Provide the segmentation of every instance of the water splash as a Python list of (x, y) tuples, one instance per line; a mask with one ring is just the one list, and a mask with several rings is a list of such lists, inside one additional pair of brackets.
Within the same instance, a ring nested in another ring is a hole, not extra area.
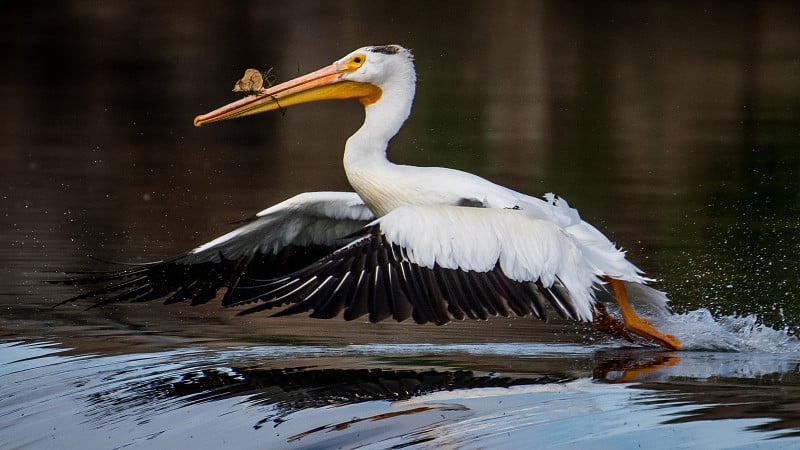
[(732, 315), (715, 318), (708, 309), (703, 308), (682, 314), (665, 315), (653, 320), (658, 329), (673, 335), (681, 341), (683, 350), (698, 351), (702, 350), (715, 351), (755, 352), (770, 353), (800, 353), (800, 340), (787, 329), (775, 329), (761, 323), (756, 315), (740, 316)]

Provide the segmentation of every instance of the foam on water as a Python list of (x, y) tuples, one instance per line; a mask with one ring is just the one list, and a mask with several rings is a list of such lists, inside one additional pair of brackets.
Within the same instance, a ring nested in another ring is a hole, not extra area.
[(756, 315), (740, 316), (731, 315), (715, 318), (708, 309), (703, 308), (686, 313), (666, 315), (651, 319), (656, 327), (663, 332), (673, 335), (681, 341), (683, 350), (694, 350), (778, 353), (800, 353), (800, 339), (785, 329), (775, 329), (761, 323)]

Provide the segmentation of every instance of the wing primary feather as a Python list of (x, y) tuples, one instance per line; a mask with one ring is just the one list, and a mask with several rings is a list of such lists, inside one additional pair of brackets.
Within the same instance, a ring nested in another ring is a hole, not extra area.
[(192, 297), (197, 290), (197, 286), (202, 283), (198, 280), (193, 280), (188, 283), (184, 285), (179, 289), (171, 296), (164, 301), (164, 304), (172, 304), (184, 301)]
[(372, 241), (371, 247), (374, 264), (374, 271), (371, 280), (371, 293), (369, 305), (369, 320), (374, 323), (379, 322), (388, 317), (393, 315), (391, 300), (391, 290), (387, 284), (391, 280), (388, 280), (388, 258), (386, 255), (386, 249), (380, 236), (375, 236)]
[(391, 295), (393, 314), (393, 318), (399, 322), (407, 319), (412, 313), (413, 307), (408, 298), (407, 291), (407, 285), (403, 277), (398, 274), (396, 266), (400, 266), (402, 264), (397, 263), (389, 266), (389, 286), (391, 290)]
[[(306, 312), (313, 308), (314, 312), (309, 316), (317, 318), (327, 318), (316, 314), (318, 310), (317, 305), (314, 298), (321, 295), (323, 296), (327, 296), (329, 292), (335, 288), (337, 284), (336, 280), (332, 276), (328, 276), (300, 301), (272, 315), (273, 317), (282, 316), (286, 316)], [(333, 317), (339, 312), (334, 312)]]
[[(237, 288), (233, 297), (233, 301), (225, 306), (232, 307), (236, 307), (255, 302), (260, 300), (269, 301), (264, 299), (269, 296), (280, 297), (284, 295), (280, 293), (286, 291), (296, 284), (301, 282), (301, 279), (295, 278), (285, 278), (282, 280), (289, 280), (282, 284), (277, 281), (257, 286), (243, 287)], [(264, 289), (266, 287), (277, 286), (271, 289), (252, 292), (256, 289)]]
[(550, 288), (545, 288), (544, 290), (550, 303), (559, 314), (563, 318), (569, 318), (568, 312), (557, 296), (555, 294)]
[(465, 287), (459, 279), (458, 273), (461, 269), (442, 269), (443, 278), (448, 279), (448, 284), (451, 288), (456, 299), (455, 301), (468, 318), (475, 320), (480, 319), (480, 315), (476, 312), (474, 301), (471, 297), (471, 294), (467, 294), (465, 291)]
[(475, 317), (480, 320), (488, 320), (488, 315), (486, 310), (484, 307), (480, 291), (474, 284), (470, 274), (462, 270), (454, 270), (454, 273), (458, 275), (458, 280), (463, 288), (463, 290), (469, 303), (470, 308), (473, 312)]
[(335, 317), (341, 312), (344, 307), (344, 300), (348, 293), (353, 280), (351, 269), (355, 259), (351, 256), (344, 258), (334, 273), (334, 279), (338, 280), (333, 290), (326, 294), (324, 299), (320, 299), (314, 303), (314, 311), (310, 317), (329, 319)]
[[(368, 311), (367, 301), (368, 283), (365, 283), (367, 255), (364, 253), (357, 255), (354, 264), (350, 270), (354, 277), (354, 282), (349, 293), (344, 302), (345, 309), (344, 316), (345, 320), (352, 320), (362, 315)], [(362, 310), (365, 312), (358, 314)]]
[(183, 302), (188, 296), (188, 290), (187, 286), (182, 286), (164, 300), (163, 304), (168, 305)]
[[(314, 288), (314, 282), (318, 279), (317, 276), (312, 276), (290, 291), (283, 293), (280, 290), (286, 290), (280, 287), (268, 293), (260, 293), (249, 299), (244, 300), (238, 303), (234, 306), (250, 303), (257, 301), (264, 301), (265, 303), (263, 308), (256, 306), (241, 313), (250, 314), (265, 309), (269, 309), (289, 303), (293, 303), (297, 301), (296, 299), (304, 296), (307, 291)], [(277, 296), (268, 300), (264, 300), (264, 297), (273, 293)], [(303, 280), (296, 280), (299, 282)]]
[(358, 276), (350, 302), (345, 309), (344, 318), (347, 322), (361, 317), (369, 311), (368, 303), (369, 299), (369, 280), (370, 275), (366, 270), (362, 270)]
[(569, 291), (558, 278), (550, 288), (551, 293), (558, 303), (564, 314), (568, 318), (576, 320), (578, 319), (579, 315), (575, 307), (573, 299)]
[[(89, 308), (115, 303), (124, 302), (130, 298), (130, 292), (141, 287), (150, 285), (146, 275), (142, 275), (132, 279), (123, 281), (78, 295), (69, 298), (55, 305), (59, 306), (76, 301), (88, 299), (96, 297), (102, 297), (97, 301)], [(117, 294), (112, 293), (117, 292)]]
[(487, 284), (486, 278), (477, 272), (472, 271), (467, 274), (480, 297), (480, 303), (489, 315), (498, 316), (499, 312), (495, 304), (495, 295)]
[[(148, 263), (143, 267), (131, 268), (118, 271), (81, 272), (63, 272), (64, 275), (79, 275), (79, 278), (71, 278), (59, 280), (47, 280), (52, 284), (65, 284), (74, 285), (95, 284), (115, 280), (120, 280), (131, 277), (137, 276), (150, 270), (152, 266), (163, 263)], [(167, 261), (162, 264), (167, 264)]]
[(295, 299), (305, 296), (306, 291), (315, 287), (314, 283), (318, 280), (318, 276), (315, 275), (308, 279), (299, 286), (293, 290), (275, 298), (273, 301), (281, 301), (285, 303), (293, 303), (299, 301)]
[(214, 286), (213, 280), (209, 280), (202, 282), (200, 286), (196, 289), (190, 299), (190, 305), (195, 306), (207, 303), (212, 300), (216, 298), (216, 294), (217, 290)]
[(547, 321), (548, 319), (547, 311), (545, 305), (551, 302), (549, 295), (546, 292), (538, 280), (535, 282), (526, 282), (523, 284), (524, 288), (530, 295), (531, 306), (534, 311), (534, 314), (542, 320)]
[(500, 271), (497, 275), (497, 277), (504, 287), (509, 295), (508, 300), (509, 307), (520, 317), (526, 316), (532, 314), (538, 317), (538, 310), (532, 303), (533, 299), (531, 299), (530, 294), (524, 290), (521, 283), (517, 281), (509, 279)]
[[(368, 312), (370, 291), (370, 282), (368, 278), (373, 264), (370, 259), (369, 239), (358, 239), (314, 264), (291, 274), (293, 280), (281, 286), (282, 280), (268, 281), (265, 285), (276, 286), (271, 293), (276, 296), (260, 309), (269, 309), (280, 304), (296, 303), (272, 315), (283, 316), (306, 311), (313, 309), (312, 317), (327, 318), (336, 316), (343, 308), (345, 320), (352, 320)], [(296, 281), (301, 284), (292, 292), (287, 292), (287, 288)], [(317, 279), (308, 288), (304, 286), (315, 279)], [(252, 313), (260, 307), (256, 307), (245, 313)], [(324, 280), (325, 287), (318, 280)]]
[(59, 303), (55, 306), (60, 306), (71, 302), (101, 296), (105, 296), (102, 300), (102, 304), (107, 304), (117, 302), (123, 300), (119, 300), (120, 295), (112, 295), (109, 297), (105, 297), (108, 294), (123, 290), (129, 287), (134, 286), (138, 287), (137, 284), (147, 280), (147, 275), (139, 276), (133, 279), (123, 281), (98, 289), (74, 296)]
[(151, 285), (144, 285), (140, 286), (136, 286), (123, 293), (110, 298), (106, 298), (91, 305), (86, 309), (92, 309), (114, 303), (124, 302), (135, 298), (140, 295), (145, 295), (141, 292), (146, 291), (145, 294), (151, 289)]
[(412, 300), (416, 294), (408, 270), (408, 262), (402, 248), (398, 244), (391, 243), (389, 247), (391, 251), (392, 268), (391, 272), (392, 280), (392, 297), (395, 303), (395, 320), (399, 321), (404, 320), (412, 316), (415, 308)]
[(328, 273), (336, 268), (335, 261), (323, 260), (288, 276), (271, 280), (264, 280), (257, 285), (242, 287), (238, 287), (237, 290), (242, 292), (237, 295), (241, 298), (227, 306), (238, 306), (256, 301), (263, 300), (267, 297), (272, 296), (276, 299), (286, 299), (285, 303), (294, 303), (301, 301), (294, 290), (290, 290), (295, 285), (299, 283), (303, 285)]
[(323, 293), (328, 289), (333, 289), (335, 281), (333, 282), (334, 277), (329, 275), (301, 300), (297, 303), (306, 303), (313, 302), (315, 297)]
[(491, 271), (487, 273), (487, 277), (492, 284), (495, 290), (501, 297), (502, 302), (507, 316), (509, 311), (513, 312), (517, 316), (523, 316), (529, 314), (529, 309), (524, 307), (524, 303), (518, 298), (516, 294), (510, 287), (514, 282), (506, 277), (498, 264)]
[(392, 255), (392, 260), (397, 261), (395, 262), (401, 263), (406, 260), (406, 257), (400, 246), (396, 244), (392, 243), (390, 246), (391, 251)]
[(425, 280), (420, 272), (420, 266), (409, 262), (404, 262), (404, 269), (407, 269), (409, 285), (411, 288), (411, 300), (414, 307), (412, 312), (412, 316), (417, 323), (423, 324), (428, 322), (435, 321), (435, 314), (431, 305), (431, 296), (425, 284)]
[(371, 278), (371, 288), (372, 292), (369, 304), (369, 320), (374, 323), (379, 322), (392, 315), (392, 313), (386, 289), (384, 271), (379, 265)]
[(425, 268), (420, 268), (421, 273), (430, 296), (428, 298), (434, 321), (437, 325), (441, 325), (450, 321), (450, 316), (447, 310), (447, 301), (443, 296), (434, 274), (437, 266), (431, 269)]
[[(282, 301), (276, 301), (271, 300), (267, 301), (264, 301), (248, 308), (237, 313), (238, 316), (243, 316), (252, 314), (280, 307), (285, 306), (286, 303)], [(282, 310), (270, 315), (270, 317), (275, 316), (286, 315), (288, 314), (282, 314), (284, 310)]]
[[(263, 300), (263, 295), (259, 295), (251, 299), (240, 302), (233, 306), (235, 306), (254, 302), (259, 300), (263, 302), (240, 312), (237, 315), (247, 315), (286, 305), (287, 304), (297, 302), (297, 299), (305, 296), (307, 292), (315, 287), (314, 283), (318, 278), (315, 276), (307, 280), (291, 291), (280, 295), (272, 299), (267, 300)], [(291, 315), (285, 309), (271, 315), (274, 316), (280, 316)]]
[(378, 263), (383, 272), (382, 281), (386, 299), (386, 306), (393, 318), (397, 316), (397, 299), (394, 298), (395, 287), (394, 286), (398, 281), (393, 266), (397, 262), (391, 258), (391, 250), (392, 244), (389, 243), (384, 236), (378, 236), (379, 252), (377, 253), (378, 259)]
[(353, 278), (350, 272), (346, 272), (337, 283), (332, 292), (330, 292), (324, 302), (315, 307), (311, 317), (325, 319), (336, 317), (344, 307), (343, 296), (345, 294), (340, 294), (342, 291), (346, 293), (352, 283)]
[(400, 269), (404, 283), (405, 289), (408, 294), (407, 297), (412, 306), (411, 315), (415, 322), (421, 324), (427, 323), (429, 320), (423, 312), (423, 308), (420, 301), (425, 295), (416, 274), (413, 270), (414, 265), (408, 261), (405, 257), (401, 257), (400, 261)]
[(493, 271), (479, 273), (478, 276), (484, 288), (484, 290), (488, 295), (488, 301), (492, 306), (496, 312), (496, 314), (507, 318), (509, 314), (509, 309), (507, 305), (507, 300), (505, 295), (502, 290), (498, 289), (498, 286), (494, 279)]
[(247, 257), (243, 257), (236, 265), (228, 280), (226, 292), (221, 301), (222, 306), (229, 306), (233, 301), (234, 293), (237, 289), (242, 281), (246, 272), (253, 260), (252, 255)]
[(446, 272), (451, 269), (442, 268), (438, 266), (434, 268), (434, 273), (437, 282), (447, 303), (447, 308), (450, 315), (457, 320), (463, 320), (465, 317), (465, 313), (460, 304), (460, 300), (455, 290), (450, 283)]

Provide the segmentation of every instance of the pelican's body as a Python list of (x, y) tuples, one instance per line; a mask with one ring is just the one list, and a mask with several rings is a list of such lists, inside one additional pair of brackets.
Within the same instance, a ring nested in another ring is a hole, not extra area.
[[(365, 107), (365, 123), (347, 140), (343, 159), (346, 176), (356, 193), (312, 193), (300, 195), (259, 213), (256, 220), (179, 258), (126, 273), (139, 275), (133, 294), (112, 296), (105, 301), (153, 299), (176, 286), (181, 289), (167, 301), (203, 298), (223, 285), (229, 288), (222, 303), (229, 306), (256, 302), (246, 313), (291, 305), (278, 313), (287, 314), (312, 310), (315, 317), (333, 317), (342, 311), (348, 320), (368, 313), (373, 322), (390, 316), (400, 321), (412, 315), (417, 322), (444, 323), (452, 318), (484, 318), (488, 315), (531, 314), (544, 318), (546, 307), (553, 307), (564, 316), (583, 321), (595, 320), (599, 327), (623, 336), (638, 335), (668, 348), (678, 348), (681, 344), (671, 336), (662, 334), (632, 312), (625, 291), (632, 291), (634, 302), (665, 307), (666, 296), (643, 285), (647, 280), (603, 234), (586, 222), (563, 200), (548, 194), (545, 201), (499, 186), (475, 175), (451, 169), (397, 165), (386, 158), (388, 144), (410, 114), (416, 82), (412, 53), (397, 45), (362, 47), (331, 65), (237, 101), (195, 119), (195, 126), (324, 99), (358, 99)], [(230, 261), (237, 262), (217, 284), (208, 285), (204, 296), (192, 294), (193, 277), (155, 289), (152, 282), (164, 264), (187, 265)], [(324, 257), (288, 268), (271, 267), (262, 278), (251, 275), (253, 255), (278, 255), (290, 248), (324, 247)], [(614, 295), (625, 323), (612, 321), (597, 297)], [(111, 290), (98, 290), (83, 296), (106, 295)]]

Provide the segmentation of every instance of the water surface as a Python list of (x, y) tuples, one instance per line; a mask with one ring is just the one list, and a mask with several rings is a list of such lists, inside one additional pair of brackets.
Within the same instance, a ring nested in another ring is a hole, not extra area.
[[(437, 3), (313, 2), (230, 4), (226, 2), (75, 2), (40, 7), (34, 2), (3, 4), (0, 37), (8, 63), (0, 73), (0, 212), (0, 448), (220, 447), (269, 448), (513, 447), (588, 448), (788, 448), (800, 444), (799, 370), (800, 269), (800, 8), (793, 2), (663, 4), (659, 2), (563, 2)], [(142, 262), (173, 256), (232, 229), (229, 223), (302, 191), (349, 189), (340, 165), (343, 142), (362, 120), (359, 104), (331, 102), (195, 129), (191, 118), (237, 97), (229, 91), (246, 67), (271, 68), (280, 81), (313, 70), (364, 44), (399, 43), (414, 50), (420, 80), (412, 116), (391, 145), (390, 158), (405, 164), (452, 166), (533, 195), (556, 192), (607, 234), (670, 295), (675, 313), (658, 324), (684, 341), (688, 352), (667, 352), (611, 339), (582, 324), (502, 318), (437, 327), (387, 323), (377, 325), (293, 318), (239, 317), (216, 306), (117, 305), (88, 311), (80, 304), (50, 308), (76, 290), (43, 283), (60, 271), (113, 268), (111, 261)]]

